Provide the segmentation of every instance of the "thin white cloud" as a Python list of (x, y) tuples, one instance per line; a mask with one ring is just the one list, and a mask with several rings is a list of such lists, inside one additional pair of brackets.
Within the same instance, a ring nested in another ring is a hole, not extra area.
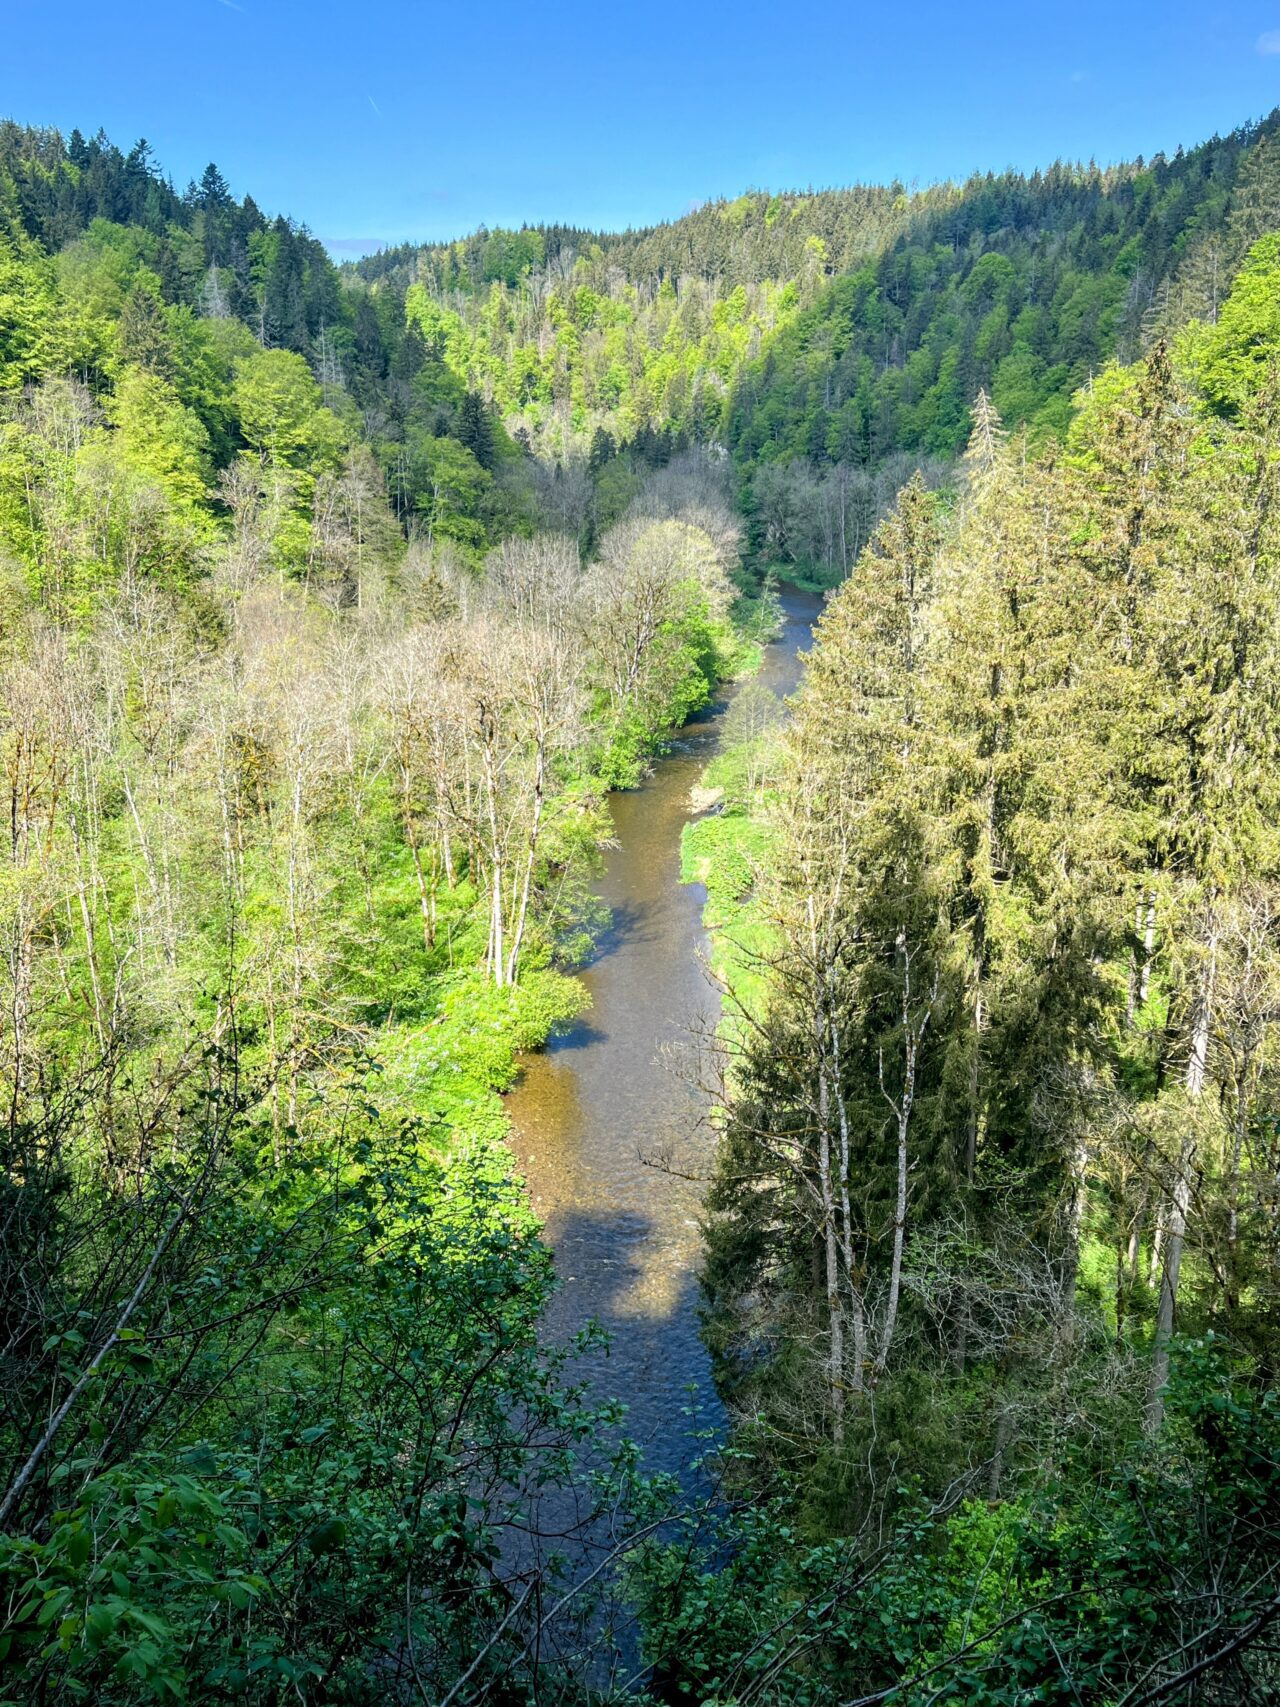
[(378, 116), (381, 116), (381, 110), (370, 93), (367, 97), (372, 108)]
[(1280, 28), (1262, 33), (1257, 39), (1256, 48), (1258, 53), (1265, 56), (1271, 56), (1280, 55)]
[(219, 4), (242, 15), (246, 15), (246, 9), (242, 6), (236, 3), (236, 0), (219, 0)]

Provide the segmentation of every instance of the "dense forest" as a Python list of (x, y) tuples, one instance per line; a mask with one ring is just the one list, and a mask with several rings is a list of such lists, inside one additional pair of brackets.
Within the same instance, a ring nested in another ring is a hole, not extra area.
[[(1268, 1703), (1280, 1692), (1280, 1116), (1276, 1077), (1280, 991), (1280, 160), (1273, 118), (1169, 159), (939, 185), (740, 197), (647, 232), (497, 231), (336, 268), (308, 231), (235, 196), (215, 166), (178, 193), (141, 144), (0, 125), (0, 730), (7, 844), (0, 903), (0, 1701), (588, 1702), (1006, 1704)], [(741, 678), (684, 857), (707, 891), (725, 1019), (697, 1062), (715, 1090), (718, 1146), (705, 1206), (704, 1326), (731, 1421), (686, 1477), (653, 1476), (575, 1354), (539, 1333), (556, 1269), (508, 1150), (501, 1092), (587, 998), (576, 974), (607, 924), (592, 886), (610, 836), (606, 794), (639, 784), (673, 732)], [(748, 678), (777, 622), (776, 580), (833, 586), (789, 711)]]
[(657, 430), (724, 443), (735, 453), (754, 550), (794, 574), (842, 578), (865, 542), (885, 499), (922, 458), (935, 484), (965, 446), (971, 400), (984, 387), (1003, 416), (1041, 435), (1065, 432), (1075, 392), (1112, 357), (1131, 361), (1156, 329), (1175, 327), (1194, 314), (1213, 317), (1248, 247), (1280, 219), (1280, 169), (1272, 119), (1174, 156), (1106, 170), (1061, 163), (1028, 177), (1006, 172), (908, 194), (901, 185), (794, 195), (751, 194), (708, 206), (666, 227), (618, 236), (551, 229), (482, 232), (452, 246), (384, 252), (355, 267), (376, 289), (403, 289), (411, 318), (454, 375), (489, 398), (516, 430), (559, 455), (584, 433), (602, 450)]

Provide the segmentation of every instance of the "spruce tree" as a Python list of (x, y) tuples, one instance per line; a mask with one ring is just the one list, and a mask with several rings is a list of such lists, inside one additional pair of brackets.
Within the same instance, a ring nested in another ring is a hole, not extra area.
[(121, 358), (162, 378), (174, 378), (175, 357), (161, 302), (157, 293), (144, 279), (139, 279), (132, 287), (121, 309), (119, 325), (119, 339)]
[(492, 469), (496, 460), (492, 425), (484, 401), (477, 392), (468, 390), (460, 406), (456, 431), (456, 437), (473, 455), (482, 468)]
[(1228, 274), (1234, 273), (1242, 263), (1248, 251), (1257, 240), (1280, 227), (1280, 139), (1273, 135), (1262, 137), (1241, 161), (1232, 194), (1226, 229), (1226, 258)]

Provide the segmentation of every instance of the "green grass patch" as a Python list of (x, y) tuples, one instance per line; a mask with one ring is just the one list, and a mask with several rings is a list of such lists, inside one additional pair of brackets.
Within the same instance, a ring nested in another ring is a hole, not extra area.
[[(741, 1006), (758, 1013), (766, 996), (766, 966), (772, 943), (772, 928), (755, 894), (758, 875), (769, 859), (773, 833), (766, 822), (746, 810), (714, 812), (684, 827), (681, 849), (681, 881), (702, 884), (708, 894), (702, 915), (711, 937), (712, 968), (732, 994), (721, 1024), (731, 1030), (742, 1023), (735, 1011)], [(704, 786), (715, 788), (715, 763), (704, 774)]]
[(377, 1039), (374, 1049), (382, 1070), (378, 1096), (383, 1108), (424, 1119), (446, 1144), (460, 1138), (501, 1139), (507, 1134), (508, 1122), (499, 1093), (510, 1088), (520, 1073), (519, 1054), (542, 1047), (554, 1030), (573, 1021), (589, 1004), (589, 996), (579, 980), (549, 969), (527, 972), (516, 987), (497, 990), (478, 968), (445, 982), (439, 987), (437, 1012), (422, 1024), (388, 1026)]

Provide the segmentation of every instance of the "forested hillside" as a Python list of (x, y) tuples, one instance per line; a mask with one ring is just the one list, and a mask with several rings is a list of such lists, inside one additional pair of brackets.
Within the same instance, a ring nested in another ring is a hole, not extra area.
[(308, 483), (322, 477), (347, 494), (337, 506), (382, 514), (388, 492), (402, 530), (466, 563), (506, 536), (548, 527), (579, 534), (586, 547), (620, 514), (671, 445), (660, 436), (632, 451), (619, 490), (597, 496), (584, 453), (572, 469), (536, 462), (509, 438), (492, 409), (406, 316), (403, 293), (367, 290), (339, 274), (316, 239), (284, 217), (266, 218), (249, 196), (237, 203), (214, 165), (180, 197), (161, 176), (143, 142), (125, 156), (102, 136), (89, 140), (0, 125), (0, 245), (4, 338), (0, 351), (0, 391), (13, 392), (51, 375), (73, 375), (93, 397), (109, 397), (121, 439), (199, 496), (247, 449), (273, 467), (273, 552), (289, 573), (329, 574)]
[[(738, 526), (707, 458), (670, 459), (592, 544), (555, 528), (554, 472), (540, 470), (401, 320), (382, 325), (304, 232), (232, 200), (214, 168), (180, 199), (136, 150), (8, 128), (0, 136), (0, 725), (7, 830), (0, 896), (0, 1463), (0, 1699), (382, 1699), (422, 1675), (443, 1693), (491, 1641), (490, 1677), (527, 1643), (489, 1569), (500, 1530), (539, 1556), (523, 1510), (525, 1484), (578, 1480), (571, 1447), (597, 1424), (535, 1337), (551, 1267), (502, 1140), (515, 1059), (585, 1003), (572, 973), (600, 920), (589, 886), (607, 833), (603, 791), (638, 779), (656, 747), (750, 651), (751, 606), (735, 600)], [(620, 1494), (582, 1486), (583, 1516)]]
[(695, 1699), (749, 1673), (742, 1698), (787, 1701), (798, 1645), (775, 1608), (804, 1593), (826, 1699), (1265, 1702), (1274, 1689), (1280, 1235), (1275, 1105), (1280, 692), (1280, 415), (1280, 236), (1256, 242), (1214, 321), (1195, 321), (1134, 366), (1108, 366), (1077, 402), (1064, 444), (1036, 453), (979, 392), (958, 486), (941, 495), (913, 477), (824, 613), (789, 730), (760, 715), (713, 770), (727, 810), (689, 832), (691, 861), (710, 881), (733, 1000), (721, 1050), (726, 1122), (709, 1203), (708, 1315), (736, 1410), (748, 1484), (791, 1479), (811, 1536), (897, 1534), (926, 1561), (897, 1558), (844, 1598), (828, 1589), (834, 1555), (780, 1555), (765, 1536), (695, 1614), (706, 1663), (682, 1663)]
[[(528, 227), (335, 268), (307, 230), (235, 197), (215, 166), (179, 193), (140, 145), (0, 125), (0, 741), (6, 824), (0, 882), (0, 1703), (198, 1701), (879, 1704), (1261, 1705), (1280, 1690), (1277, 1039), (1280, 1010), (1280, 162), (1271, 120), (1167, 160), (937, 186), (740, 197), (654, 230), (613, 236)], [(732, 1432), (695, 1434), (687, 1477), (651, 1476), (600, 1388), (541, 1329), (556, 1273), (504, 1138), (520, 1057), (584, 1010), (578, 971), (607, 926), (593, 885), (612, 832), (607, 807), (774, 631), (777, 577), (842, 579), (826, 606), (790, 715), (757, 682), (739, 691), (685, 853), (709, 891), (726, 1024), (681, 1066), (714, 1090), (718, 1143), (706, 1209), (705, 1323)]]
[(1006, 172), (908, 194), (902, 186), (793, 195), (754, 194), (710, 205), (668, 226), (617, 236), (552, 229), (483, 233), (449, 246), (391, 251), (356, 264), (363, 279), (406, 291), (410, 317), (453, 374), (491, 399), (510, 425), (564, 457), (582, 435), (595, 435), (596, 455), (657, 429), (728, 444), (744, 477), (753, 544), (767, 560), (844, 575), (909, 458), (930, 460), (935, 480), (964, 448), (971, 399), (982, 386), (1010, 424), (1028, 423), (1036, 435), (1065, 432), (1075, 392), (1111, 358), (1132, 359), (1156, 331), (1216, 310), (1250, 243), (1280, 219), (1280, 175), (1269, 120), (1172, 157), (1107, 169), (1060, 164), (1029, 177)]

